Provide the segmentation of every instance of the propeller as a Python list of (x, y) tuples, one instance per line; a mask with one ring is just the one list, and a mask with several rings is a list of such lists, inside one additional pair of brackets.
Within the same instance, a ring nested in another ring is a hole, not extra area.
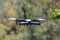
[[(47, 19), (38, 18), (36, 19), (35, 17), (35, 20), (38, 20), (43, 21)], [(8, 18), (8, 20), (16, 20), (18, 18)], [(24, 19), (27, 21), (31, 21), (31, 19)], [(19, 17), (19, 19), (20, 19), (20, 18)]]

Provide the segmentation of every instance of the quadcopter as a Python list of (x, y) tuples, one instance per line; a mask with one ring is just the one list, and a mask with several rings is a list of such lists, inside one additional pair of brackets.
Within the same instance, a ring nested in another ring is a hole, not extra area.
[(16, 20), (16, 24), (19, 25), (17, 24), (22, 25), (40, 25), (40, 21), (46, 20), (44, 19), (26, 19), (14, 18), (9, 18), (9, 20)]

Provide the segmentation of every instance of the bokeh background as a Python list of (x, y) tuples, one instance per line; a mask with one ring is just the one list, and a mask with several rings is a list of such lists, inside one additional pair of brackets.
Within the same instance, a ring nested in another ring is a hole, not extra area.
[(33, 40), (60, 40), (60, 19), (58, 20), (50, 19), (49, 16), (50, 18), (49, 13), (50, 12), (47, 12), (49, 8), (53, 8), (56, 7), (55, 3), (57, 3), (56, 0), (0, 0), (0, 40), (30, 40), (30, 35), (31, 37), (30, 32), (31, 29), (28, 27), (30, 26), (24, 25), (16, 25), (16, 22), (11, 20), (8, 20), (8, 18), (15, 17), (16, 18), (21, 17), (19, 18), (24, 18), (23, 14), (24, 15), (23, 9), (22, 11), (22, 7), (25, 7), (26, 11), (26, 13), (27, 17), (32, 19), (35, 18), (41, 18), (48, 19), (42, 22), (41, 21), (41, 25), (31, 25), (33, 30), (33, 35), (32, 33), (33, 37)]

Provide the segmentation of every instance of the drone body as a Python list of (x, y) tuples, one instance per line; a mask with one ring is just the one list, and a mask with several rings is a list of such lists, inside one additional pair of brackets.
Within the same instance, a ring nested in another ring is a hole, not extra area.
[(40, 25), (40, 21), (35, 19), (30, 20), (32, 19), (16, 19), (16, 24), (23, 25)]

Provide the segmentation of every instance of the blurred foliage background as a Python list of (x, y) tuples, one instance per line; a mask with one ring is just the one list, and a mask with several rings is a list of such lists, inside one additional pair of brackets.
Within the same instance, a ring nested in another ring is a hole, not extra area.
[(17, 17), (24, 18), (23, 14), (24, 15), (23, 9), (22, 11), (22, 7), (25, 7), (26, 11), (25, 9), (27, 17), (32, 19), (35, 18), (43, 18), (48, 19), (40, 24), (42, 25), (32, 25), (33, 32), (32, 36), (33, 34), (33, 40), (60, 40), (60, 19), (56, 20), (55, 20), (51, 18), (49, 18), (50, 16), (49, 15), (49, 11), (47, 14), (48, 9), (50, 8), (54, 8), (55, 6), (56, 0), (0, 0), (0, 40), (30, 40), (30, 35), (31, 37), (30, 32), (31, 29), (28, 27), (30, 26), (24, 25), (18, 25), (14, 24), (17, 22), (13, 21), (7, 19), (11, 17), (19, 18)]

